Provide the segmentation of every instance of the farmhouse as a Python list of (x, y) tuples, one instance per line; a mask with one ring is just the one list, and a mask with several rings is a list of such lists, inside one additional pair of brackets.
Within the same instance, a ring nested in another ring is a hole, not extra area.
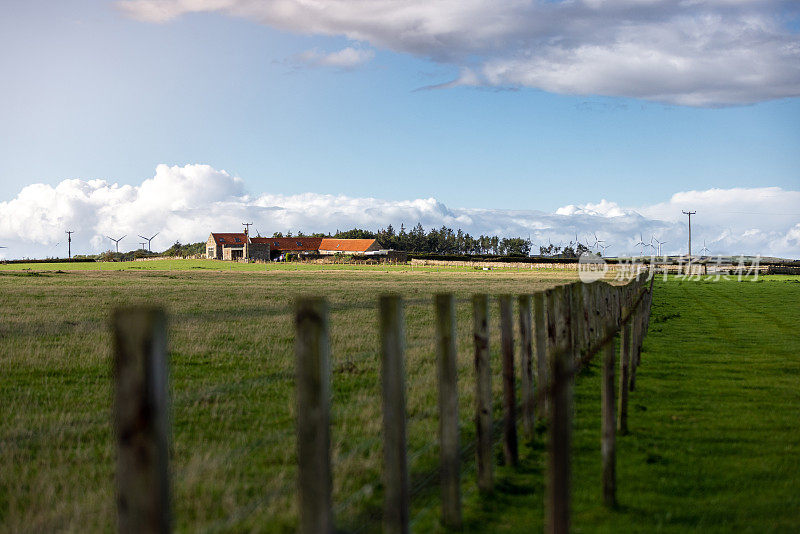
[(256, 237), (250, 237), (247, 232), (241, 233), (211, 233), (207, 242), (207, 259), (236, 260), (248, 259), (253, 260), (272, 260), (279, 259), (287, 253), (302, 255), (332, 255), (338, 253), (352, 255), (370, 255), (381, 252), (379, 244), (376, 239), (344, 239), (309, 237), (284, 237), (278, 238)]

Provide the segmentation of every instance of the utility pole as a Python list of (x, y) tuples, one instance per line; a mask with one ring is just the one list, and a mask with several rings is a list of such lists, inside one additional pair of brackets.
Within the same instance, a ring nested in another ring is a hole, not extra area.
[(246, 237), (249, 237), (249, 226), (253, 225), (253, 223), (242, 223), (243, 226), (245, 226), (245, 232), (244, 232)]
[(688, 217), (688, 253), (690, 260), (691, 258), (691, 216), (697, 212), (695, 211), (683, 211), (682, 209), (682, 213), (687, 215)]
[(68, 259), (71, 259), (71, 234), (76, 232), (72, 231), (66, 231), (65, 233), (69, 234), (68, 235)]

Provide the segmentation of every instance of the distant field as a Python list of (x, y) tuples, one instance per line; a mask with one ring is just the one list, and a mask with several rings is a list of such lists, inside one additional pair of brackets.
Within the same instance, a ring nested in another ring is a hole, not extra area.
[[(465, 267), (426, 266), (421, 267), (408, 264), (392, 265), (326, 264), (317, 264), (293, 262), (245, 263), (217, 260), (166, 260), (157, 260), (122, 262), (39, 263), (0, 264), (0, 271), (147, 271), (223, 271), (242, 272), (303, 271), (358, 270), (372, 272), (432, 271), (437, 272), (487, 272)], [(511, 272), (522, 272), (528, 270), (522, 263), (519, 267), (508, 268), (492, 267), (492, 271)], [(540, 272), (566, 272), (561, 267), (550, 269), (536, 269)]]
[[(326, 294), (332, 303), (334, 500), (337, 523), (346, 530), (375, 530), (374, 513), (380, 508), (380, 418), (376, 296), (383, 292), (401, 292), (408, 302), (409, 439), (412, 479), (418, 491), (412, 504), (413, 526), (419, 533), (437, 528), (437, 490), (424, 482), (436, 462), (436, 397), (431, 294), (450, 290), (458, 296), (460, 405), (462, 440), (472, 439), (473, 386), (469, 295), (530, 292), (572, 279), (575, 272), (444, 272), (346, 266), (284, 272), (298, 266), (239, 264), (201, 260), (187, 260), (171, 271), (167, 262), (34, 266), (34, 272), (0, 266), (0, 407), (0, 531), (109, 531), (114, 527), (113, 454), (110, 420), (110, 310), (121, 303), (162, 303), (169, 310), (172, 373), (175, 516), (179, 531), (293, 531), (295, 526), (292, 297), (298, 294)], [(575, 527), (582, 531), (792, 531), (800, 522), (800, 445), (800, 346), (795, 329), (800, 320), (800, 284), (795, 277), (775, 277), (757, 283), (657, 281), (651, 326), (631, 410), (631, 435), (620, 439), (619, 478), (621, 509), (610, 513), (599, 506), (599, 378), (594, 367), (578, 380), (575, 446)], [(542, 442), (525, 445), (519, 471), (500, 470), (497, 495), (486, 502), (478, 499), (467, 468), (464, 485), (466, 530), (519, 532), (542, 529)], [(496, 398), (495, 417), (500, 417), (499, 341), (495, 303), (493, 345)], [(127, 268), (120, 272), (99, 272), (98, 267)]]

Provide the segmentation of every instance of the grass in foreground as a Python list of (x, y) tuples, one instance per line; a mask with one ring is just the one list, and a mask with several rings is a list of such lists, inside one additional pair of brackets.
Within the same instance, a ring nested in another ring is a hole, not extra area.
[[(595, 362), (578, 380), (576, 391), (577, 418), (573, 437), (573, 531), (581, 532), (797, 532), (800, 524), (800, 346), (796, 328), (800, 321), (800, 280), (795, 277), (767, 277), (758, 282), (695, 282), (657, 279), (650, 327), (629, 408), (630, 435), (618, 437), (618, 510), (608, 510), (600, 505), (600, 457), (599, 362)], [(523, 460), (518, 470), (500, 469), (498, 489), (490, 499), (479, 499), (474, 490), (465, 500), (465, 532), (541, 532), (543, 517), (544, 440), (523, 447)], [(417, 531), (439, 530), (433, 505), (418, 523)], [(472, 479), (463, 488), (474, 488)]]
[(565, 280), (565, 274), (507, 273), (384, 272), (374, 268), (370, 271), (224, 272), (82, 272), (0, 272), (0, 304), (2, 308), (0, 362), (3, 372), (0, 395), (4, 416), (0, 421), (0, 525), (9, 531), (110, 530), (114, 524), (113, 457), (110, 407), (111, 336), (107, 325), (111, 308), (122, 303), (161, 302), (170, 314), (170, 347), (173, 407), (175, 519), (180, 531), (270, 530), (292, 532), (296, 522), (292, 296), (299, 294), (327, 295), (332, 306), (333, 382), (333, 449), (337, 519), (344, 528), (365, 523), (380, 504), (380, 419), (377, 294), (396, 291), (406, 296), (408, 325), (409, 441), (413, 456), (411, 468), (417, 482), (436, 465), (436, 400), (432, 292), (453, 291), (458, 297), (462, 424), (468, 429), (471, 416), (470, 295), (477, 291), (519, 293), (544, 288)]

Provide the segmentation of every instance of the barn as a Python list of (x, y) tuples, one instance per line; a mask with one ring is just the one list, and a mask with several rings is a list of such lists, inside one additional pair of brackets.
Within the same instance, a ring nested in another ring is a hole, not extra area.
[(236, 233), (217, 233), (211, 232), (207, 242), (207, 258), (233, 261), (246, 259), (262, 261), (280, 259), (288, 253), (303, 255), (331, 255), (339, 253), (350, 255), (362, 255), (379, 251), (380, 247), (376, 239), (345, 239), (310, 237), (282, 237), (278, 238), (256, 237), (249, 237), (248, 232)]

